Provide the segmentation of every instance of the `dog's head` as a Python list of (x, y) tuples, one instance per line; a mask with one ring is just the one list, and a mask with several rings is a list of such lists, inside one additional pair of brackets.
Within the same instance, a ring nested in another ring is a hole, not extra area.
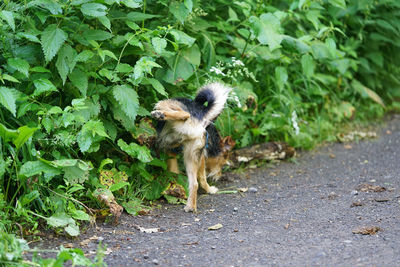
[(222, 168), (227, 162), (229, 157), (229, 153), (235, 145), (236, 144), (234, 140), (229, 136), (228, 136), (221, 139), (220, 144), (221, 152), (218, 156), (214, 157), (210, 157), (206, 158), (206, 167), (207, 177), (211, 177), (215, 180), (217, 180), (221, 177), (222, 173)]

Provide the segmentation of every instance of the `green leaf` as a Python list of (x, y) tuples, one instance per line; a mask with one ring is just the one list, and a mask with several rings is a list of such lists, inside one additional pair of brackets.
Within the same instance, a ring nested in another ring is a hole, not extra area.
[(13, 91), (9, 88), (5, 87), (0, 87), (0, 104), (8, 110), (15, 116), (16, 116), (16, 96)]
[(271, 13), (264, 13), (258, 18), (254, 16), (250, 17), (249, 20), (252, 26), (252, 28), (257, 38), (260, 43), (268, 45), (271, 51), (279, 48), (282, 41), (284, 37), (280, 34), (281, 28), (280, 21), (276, 16)]
[(165, 59), (170, 67), (167, 71), (164, 77), (164, 80), (169, 83), (173, 84), (180, 79), (185, 80), (189, 79), (194, 73), (196, 69), (200, 63), (201, 54), (199, 49), (197, 45), (193, 45), (192, 47), (187, 48), (183, 50), (175, 56)]
[(99, 19), (99, 20), (101, 24), (109, 30), (111, 30), (111, 23), (108, 17), (106, 16), (102, 16), (97, 18)]
[(106, 9), (107, 11), (107, 7), (101, 4), (97, 3), (86, 3), (81, 6), (81, 12), (85, 15), (91, 17), (101, 17), (106, 15), (107, 14)]
[(279, 66), (275, 68), (275, 77), (277, 85), (280, 90), (283, 90), (286, 83), (287, 83), (288, 77), (287, 71), (286, 68)]
[(18, 128), (18, 134), (17, 138), (13, 140), (14, 145), (16, 146), (17, 150), (31, 137), (38, 128), (31, 128), (27, 126), (23, 126)]
[(301, 62), (303, 73), (307, 78), (311, 78), (314, 75), (315, 63), (311, 55), (307, 54), (306, 54), (302, 56), (301, 61)]
[(53, 0), (35, 0), (33, 1), (29, 1), (27, 7), (35, 6), (39, 6), (41, 8), (47, 9), (53, 15), (57, 15), (62, 14), (62, 8), (60, 4)]
[(90, 216), (88, 214), (81, 210), (74, 210), (71, 212), (72, 218), (73, 218), (77, 220), (88, 221), (90, 221)]
[(47, 222), (50, 226), (55, 227), (64, 227), (70, 224), (75, 224), (75, 222), (70, 216), (63, 212), (62, 213), (58, 213), (54, 214), (50, 217), (46, 219)]
[(52, 166), (41, 161), (27, 161), (22, 165), (20, 169), (19, 174), (27, 177), (31, 177), (37, 175), (39, 175), (43, 173), (55, 175), (61, 174), (61, 170)]
[(87, 29), (83, 34), (83, 35), (86, 40), (90, 41), (94, 40), (95, 41), (102, 41), (107, 40), (113, 37), (114, 36), (110, 33), (106, 31), (101, 30)]
[(148, 14), (137, 12), (131, 12), (127, 14), (127, 19), (133, 22), (143, 21), (149, 19), (157, 17), (162, 17), (159, 15)]
[(196, 39), (191, 37), (184, 32), (179, 30), (173, 29), (170, 32), (170, 33), (174, 38), (177, 43), (186, 45), (191, 46), (193, 45), (196, 40)]
[(71, 185), (76, 184), (83, 184), (89, 177), (89, 173), (87, 170), (83, 170), (78, 166), (68, 166), (63, 168), (64, 172), (64, 180), (67, 184)]
[(85, 50), (78, 54), (78, 55), (75, 60), (78, 62), (86, 62), (94, 56), (94, 53), (92, 51), (88, 50)]
[(57, 89), (48, 79), (42, 78), (38, 79), (33, 81), (34, 85), (36, 88), (32, 95), (34, 97), (36, 97), (44, 93), (53, 92), (57, 92)]
[(151, 161), (152, 157), (148, 148), (144, 146), (141, 146), (135, 143), (130, 143), (129, 145), (126, 143), (121, 139), (119, 139), (117, 143), (120, 148), (133, 158), (137, 158), (138, 159), (142, 162), (146, 163)]
[(306, 18), (311, 22), (316, 30), (319, 30), (320, 21), (319, 20), (320, 15), (320, 11), (314, 10), (308, 10), (306, 14)]
[(121, 2), (126, 6), (130, 8), (138, 8), (142, 6), (142, 1), (140, 0), (122, 0)]
[(146, 56), (142, 57), (136, 62), (136, 63), (134, 67), (134, 77), (136, 80), (144, 77), (144, 74), (147, 73), (151, 74), (152, 68), (155, 67), (161, 68), (161, 66), (155, 62), (153, 58)]
[(166, 47), (167, 45), (167, 41), (165, 39), (157, 37), (153, 37), (155, 38), (152, 38), (152, 44), (156, 53), (161, 54)]
[(168, 93), (165, 90), (164, 86), (157, 80), (153, 78), (146, 78), (146, 81), (150, 83), (157, 92), (164, 96), (168, 97)]
[(184, 3), (175, 1), (174, 1), (170, 4), (169, 9), (169, 11), (173, 14), (178, 21), (183, 24), (190, 12), (188, 8), (186, 7)]
[(3, 9), (0, 13), (0, 18), (1, 18), (6, 21), (13, 31), (15, 31), (15, 24), (13, 12), (4, 10)]
[(69, 224), (68, 226), (63, 229), (71, 236), (79, 236), (80, 233), (79, 228), (76, 224)]
[(15, 140), (18, 136), (18, 132), (17, 130), (13, 130), (9, 129), (4, 125), (1, 122), (0, 125), (0, 137), (4, 140), (2, 141), (7, 142)]
[(76, 50), (74, 49), (69, 45), (63, 45), (58, 54), (57, 60), (56, 63), (56, 67), (63, 81), (63, 85), (65, 84), (67, 76), (74, 68), (76, 64), (76, 60), (77, 54)]
[(369, 98), (375, 102), (379, 104), (383, 107), (385, 107), (385, 105), (383, 101), (379, 95), (372, 90), (365, 86), (354, 78), (351, 84), (354, 89), (359, 93), (360, 93), (362, 97), (367, 98)]
[(81, 93), (81, 97), (84, 98), (86, 97), (87, 90), (88, 86), (88, 77), (86, 73), (82, 71), (78, 68), (75, 68), (69, 76), (68, 76), (73, 85), (78, 88)]
[(120, 73), (129, 73), (133, 71), (135, 69), (130, 65), (125, 63), (122, 63), (118, 64), (115, 70), (116, 71)]
[(117, 183), (110, 186), (109, 189), (112, 192), (117, 191), (124, 187), (129, 185), (129, 183), (125, 181), (121, 181)]
[(93, 138), (90, 132), (80, 131), (77, 135), (76, 140), (77, 138), (78, 145), (82, 153), (86, 152), (88, 151), (90, 147), (93, 142)]
[(133, 198), (135, 199), (132, 199), (127, 202), (123, 202), (122, 205), (126, 211), (128, 213), (132, 215), (137, 215), (142, 209), (142, 200), (138, 198)]
[(229, 17), (228, 21), (239, 21), (239, 20), (235, 11), (230, 7), (229, 7), (228, 11)]
[(26, 60), (18, 58), (11, 58), (7, 60), (8, 65), (22, 73), (27, 77), (29, 76), (29, 73), (28, 73), (30, 66), (28, 62)]
[(328, 0), (329, 3), (334, 6), (340, 8), (345, 9), (346, 7), (346, 1), (344, 0)]
[(4, 74), (0, 76), (0, 80), (2, 77), (2, 79), (7, 80), (11, 82), (20, 83), (20, 81), (14, 77), (10, 75), (6, 74)]
[(62, 45), (66, 40), (68, 36), (63, 30), (58, 28), (56, 24), (51, 24), (44, 30), (41, 36), (41, 43), (44, 55), (47, 62), (51, 61), (53, 57), (57, 54)]
[(112, 90), (113, 95), (114, 97), (120, 105), (125, 114), (132, 120), (135, 120), (139, 106), (138, 95), (136, 91), (134, 89), (127, 85), (121, 85), (117, 86), (114, 86)]

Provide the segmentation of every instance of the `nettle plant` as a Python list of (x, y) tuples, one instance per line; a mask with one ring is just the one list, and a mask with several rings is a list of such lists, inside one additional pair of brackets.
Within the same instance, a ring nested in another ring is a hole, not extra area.
[[(192, 76), (200, 63), (200, 49), (193, 38), (179, 29), (178, 23), (192, 11), (193, 5), (191, 1), (175, 2), (165, 11), (165, 1), (156, 2), (155, 14), (145, 13), (146, 4), (139, 0), (111, 0), (101, 1), (79, 0), (38, 0), (34, 1), (3, 1), (0, 5), (0, 99), (1, 110), (0, 139), (0, 199), (11, 205), (4, 208), (9, 217), (12, 206), (35, 210), (28, 213), (21, 212), (21, 216), (33, 214), (45, 219), (51, 225), (61, 227), (71, 235), (76, 235), (80, 232), (74, 219), (90, 220), (81, 201), (95, 203), (91, 192), (99, 187), (107, 188), (98, 178), (105, 165), (112, 164), (110, 171), (117, 177), (119, 172), (129, 174), (129, 183), (125, 180), (113, 188), (123, 202), (137, 201), (136, 196), (157, 199), (168, 184), (163, 174), (166, 165), (161, 161), (153, 158), (148, 147), (133, 140), (132, 136), (153, 133), (154, 129), (137, 124), (139, 119), (148, 115), (153, 103), (169, 94), (163, 84), (169, 84), (172, 88)], [(118, 194), (125, 189), (125, 194)]]

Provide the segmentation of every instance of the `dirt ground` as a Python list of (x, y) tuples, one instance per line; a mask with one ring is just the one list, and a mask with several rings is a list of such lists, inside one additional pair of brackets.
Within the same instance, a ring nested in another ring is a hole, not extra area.
[[(119, 225), (98, 224), (96, 228), (90, 228), (75, 241), (59, 237), (49, 237), (38, 245), (43, 248), (53, 248), (62, 245), (80, 247), (89, 255), (94, 253), (100, 241), (107, 246), (105, 261), (110, 266), (313, 266), (400, 266), (400, 116), (394, 116), (381, 128), (375, 129), (379, 137), (358, 142), (332, 144), (309, 152), (300, 153), (294, 162), (283, 162), (254, 169), (248, 169), (239, 174), (227, 173), (227, 180), (215, 184), (222, 190), (235, 190), (239, 188), (248, 191), (234, 194), (200, 195), (197, 213), (185, 213), (182, 205), (165, 205), (146, 216), (136, 217), (123, 214)], [(218, 224), (220, 228), (215, 231), (208, 228)]]

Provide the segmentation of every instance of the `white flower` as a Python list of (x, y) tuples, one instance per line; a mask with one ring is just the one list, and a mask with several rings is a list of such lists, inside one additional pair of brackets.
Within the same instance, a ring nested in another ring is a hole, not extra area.
[(222, 72), (223, 71), (215, 67), (211, 67), (210, 72), (214, 72), (218, 75), (227, 76)]
[(295, 135), (298, 135), (300, 131), (297, 121), (297, 114), (295, 110), (294, 112), (293, 110), (291, 119), (293, 127), (295, 131)]
[(275, 117), (278, 118), (282, 116), (279, 114), (274, 114), (276, 113), (272, 114), (271, 113), (271, 117)]
[(232, 60), (233, 66), (245, 66), (243, 62), (241, 60), (237, 59), (234, 57), (232, 57)]

